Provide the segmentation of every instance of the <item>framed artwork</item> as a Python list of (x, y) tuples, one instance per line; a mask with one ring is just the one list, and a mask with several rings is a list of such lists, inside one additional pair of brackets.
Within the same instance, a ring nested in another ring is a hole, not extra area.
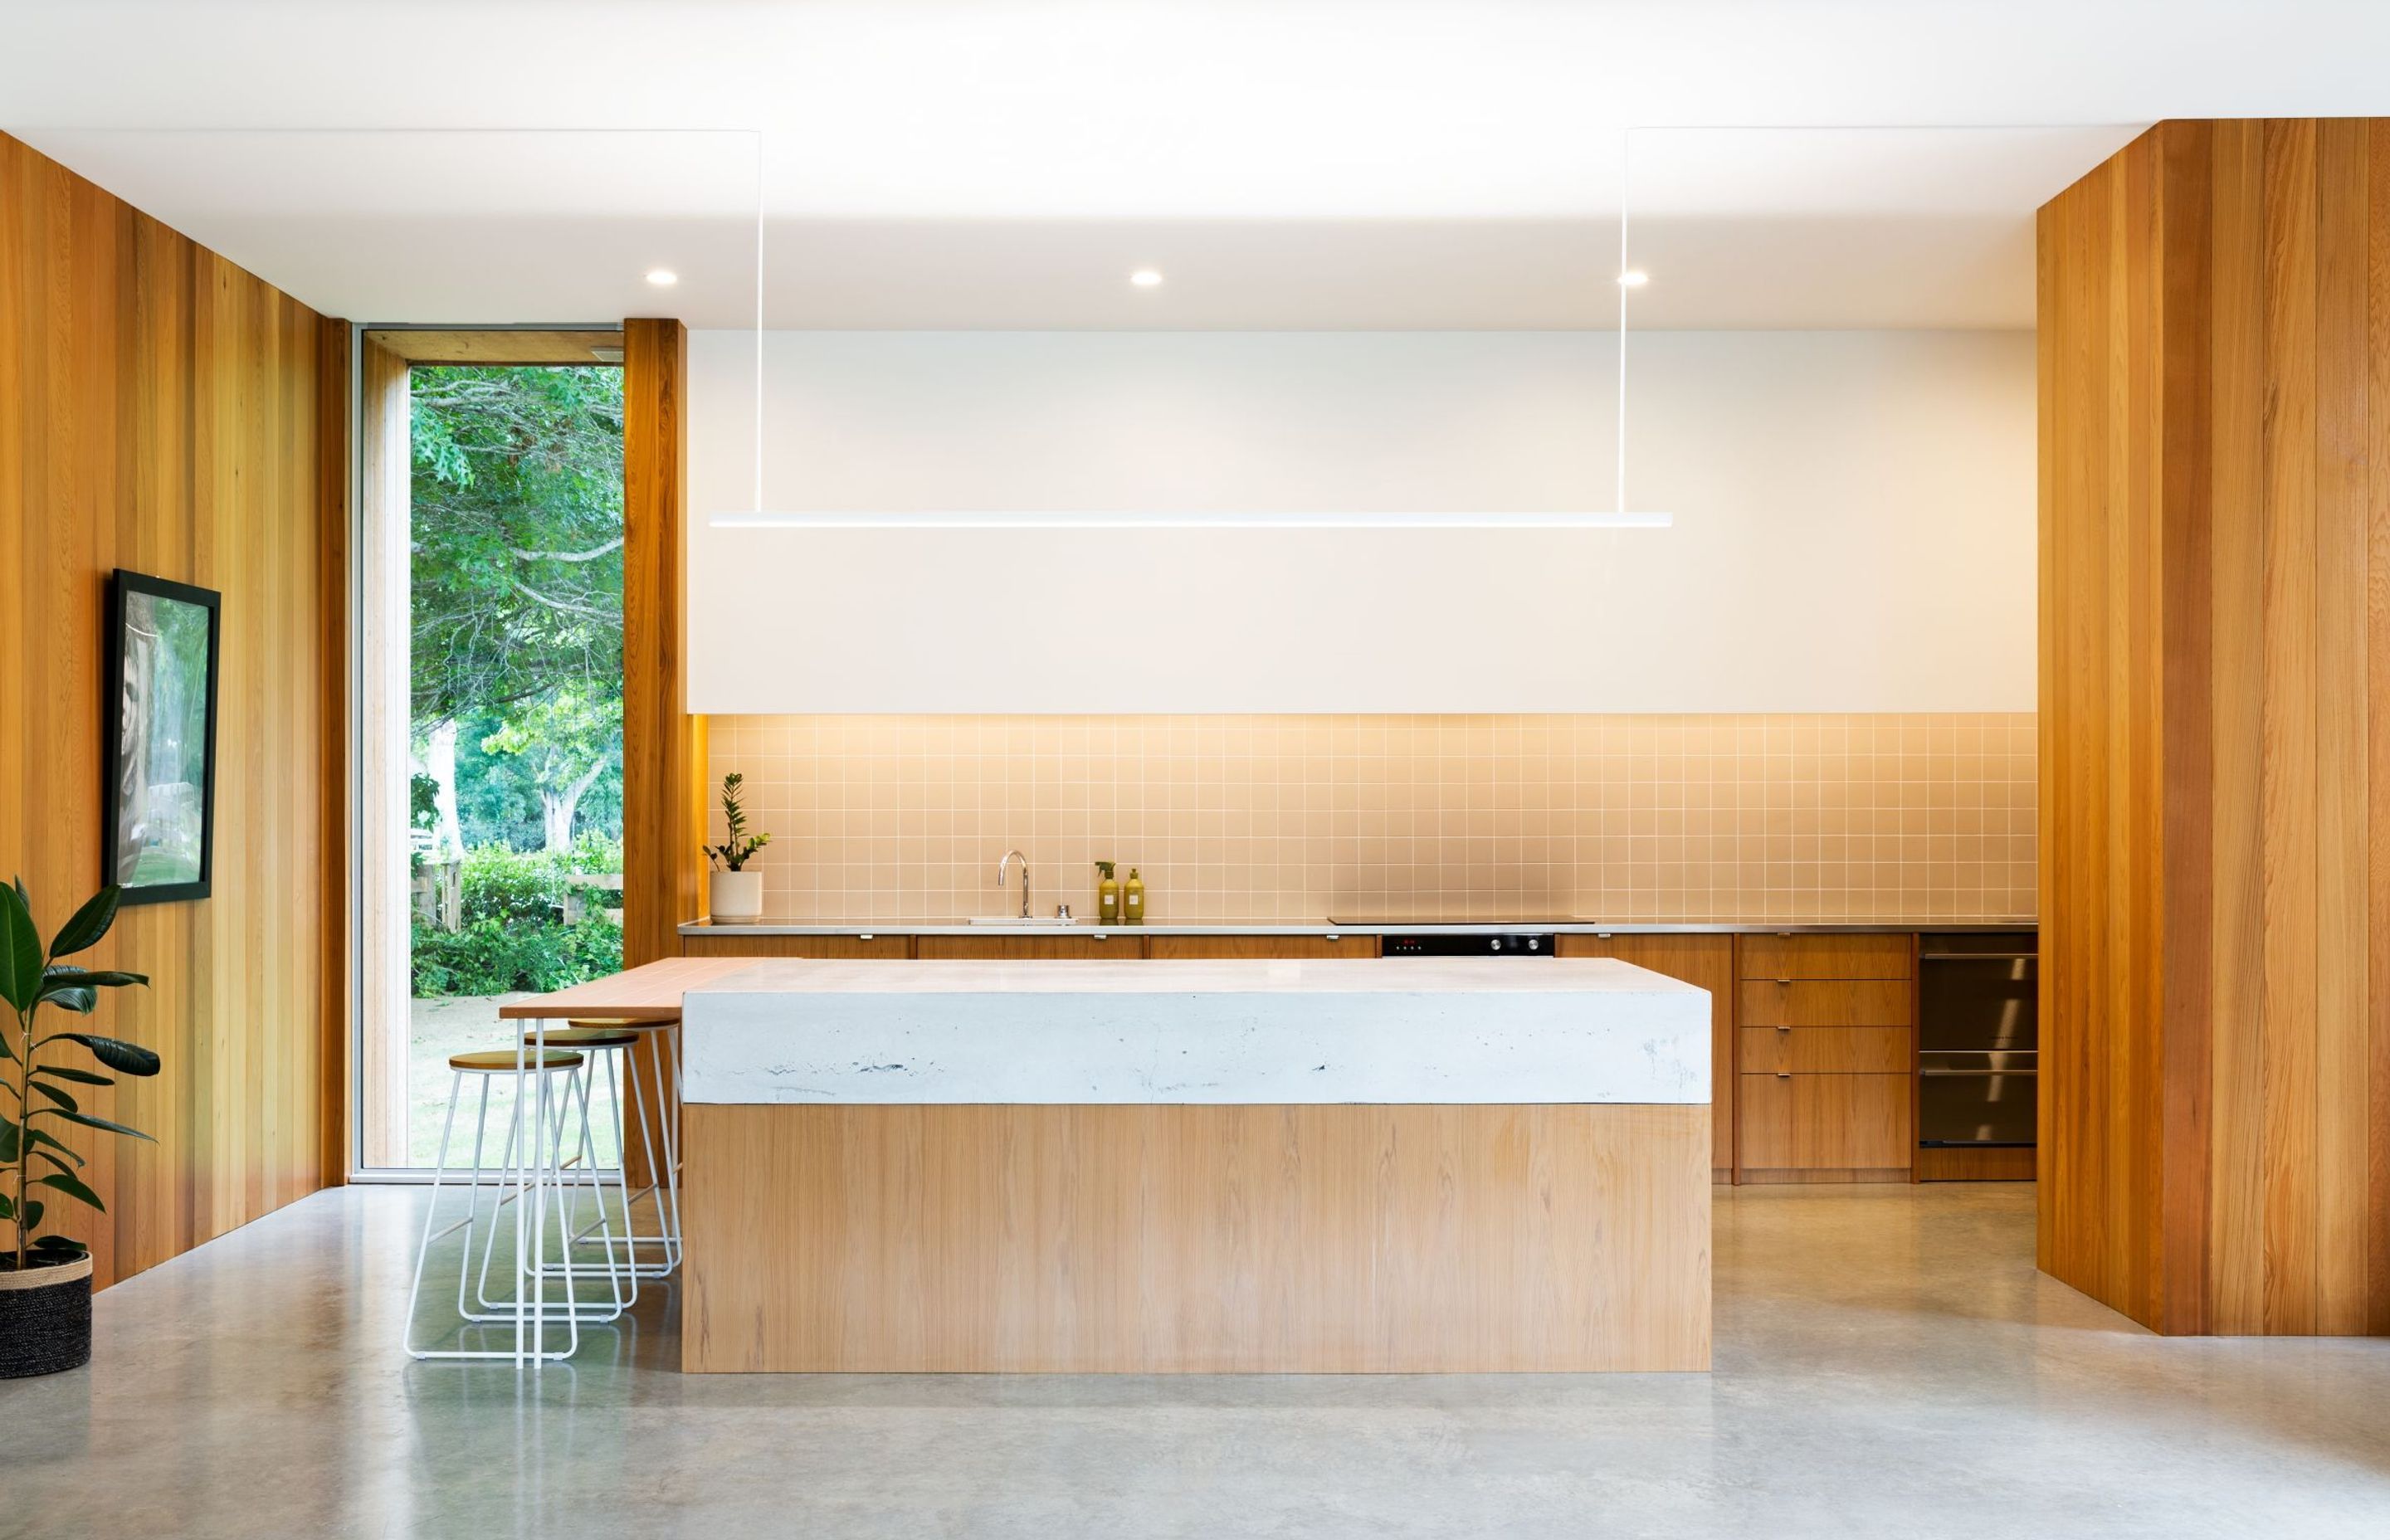
[(121, 885), (125, 905), (206, 898), (211, 886), (221, 596), (215, 592), (118, 569), (112, 577), (109, 610), (110, 738), (103, 849), (103, 881)]

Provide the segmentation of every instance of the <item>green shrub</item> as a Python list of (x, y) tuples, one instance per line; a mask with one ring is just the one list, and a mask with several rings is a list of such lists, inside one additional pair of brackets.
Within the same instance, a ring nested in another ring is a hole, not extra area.
[(621, 870), (621, 844), (585, 835), (565, 853), (519, 852), (495, 844), (474, 847), (465, 853), (460, 872), (462, 919), (467, 927), (484, 919), (508, 923), (559, 923), (571, 875)]
[[(621, 870), (621, 843), (586, 834), (566, 852), (519, 852), (493, 843), (467, 851), (460, 870), (461, 925), (455, 933), (416, 924), (412, 937), (412, 989), (418, 997), (549, 991), (612, 972), (621, 967), (621, 929), (597, 912), (568, 927), (561, 918), (572, 874)], [(594, 910), (610, 897), (596, 890), (583, 894)]]
[(602, 918), (590, 918), (568, 927), (558, 921), (511, 924), (485, 918), (470, 921), (455, 933), (418, 926), (413, 932), (412, 987), (417, 997), (552, 991), (613, 971), (621, 967), (621, 928)]

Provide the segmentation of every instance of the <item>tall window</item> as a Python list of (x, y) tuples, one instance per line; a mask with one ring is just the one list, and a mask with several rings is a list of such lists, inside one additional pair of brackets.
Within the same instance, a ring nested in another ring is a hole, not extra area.
[(623, 375), (618, 366), (505, 366), (418, 363), (408, 373), (407, 896), (408, 1000), (405, 1086), (362, 1086), (405, 1131), (366, 1162), (429, 1166), (437, 1149), (453, 1052), (509, 1045), (496, 1007), (512, 995), (558, 988), (618, 969), (621, 960), (623, 642)]

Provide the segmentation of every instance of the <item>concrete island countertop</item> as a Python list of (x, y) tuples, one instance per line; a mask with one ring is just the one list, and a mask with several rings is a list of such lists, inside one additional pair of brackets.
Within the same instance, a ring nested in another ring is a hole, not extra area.
[(1575, 1103), (1701, 1104), (1710, 1097), (1711, 1002), (1703, 990), (1610, 959), (1557, 960), (1528, 969), (1481, 957), (1223, 961), (885, 962), (764, 960), (691, 989), (684, 998), (685, 1101), (697, 1104), (1090, 1104)]
[(855, 920), (776, 918), (768, 916), (755, 921), (722, 924), (707, 920), (686, 922), (677, 929), (683, 936), (978, 936), (1007, 937), (1049, 935), (1294, 936), (1384, 935), (1431, 931), (1452, 934), (1499, 934), (1521, 931), (1600, 935), (1651, 933), (1792, 934), (1870, 933), (2034, 932), (2038, 921), (2029, 918), (1959, 921), (1835, 923), (1735, 922), (1526, 918), (1477, 921), (1283, 919), (1216, 920), (1183, 923), (1152, 920), (1137, 926), (1101, 926), (1083, 918), (1066, 926), (1048, 923), (973, 923), (962, 918)]

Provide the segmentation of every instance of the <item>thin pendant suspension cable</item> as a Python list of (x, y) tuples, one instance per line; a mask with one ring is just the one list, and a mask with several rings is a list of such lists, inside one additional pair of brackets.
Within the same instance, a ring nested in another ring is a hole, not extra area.
[(765, 134), (759, 129), (755, 134), (754, 356), (753, 361), (754, 420), (752, 507), (764, 509), (764, 441), (765, 430), (764, 384), (765, 264)]
[(1621, 129), (1619, 210), (1619, 260), (1616, 276), (1618, 298), (1615, 474), (1614, 510), (1623, 516), (1626, 508), (1627, 338), (1629, 285), (1627, 281), (1631, 127)]

